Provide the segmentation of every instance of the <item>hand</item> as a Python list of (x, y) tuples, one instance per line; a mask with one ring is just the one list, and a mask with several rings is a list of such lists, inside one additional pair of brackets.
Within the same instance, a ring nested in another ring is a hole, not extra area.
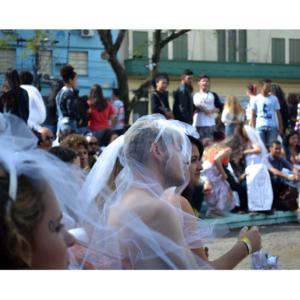
[(205, 114), (208, 115), (212, 114), (213, 113), (212, 109), (207, 108), (205, 111)]
[(206, 106), (202, 103), (201, 103), (196, 107), (200, 110), (198, 111), (204, 111), (204, 107)]
[(222, 175), (222, 180), (225, 180), (229, 177), (225, 174)]
[(213, 190), (209, 181), (210, 180), (206, 180), (204, 183), (203, 187), (203, 191), (201, 192), (205, 195), (208, 195), (213, 193)]
[(174, 119), (174, 115), (173, 112), (169, 111), (171, 112), (165, 112), (165, 117), (168, 119)]
[(279, 135), (283, 135), (283, 128), (281, 126), (278, 130)]
[(247, 226), (245, 226), (240, 232), (238, 239), (241, 239), (242, 236), (249, 239), (252, 249), (252, 253), (254, 253), (261, 249), (262, 248), (261, 243), (261, 236), (260, 236), (258, 227), (254, 226), (253, 226), (249, 231)]
[(241, 181), (243, 181), (245, 179), (248, 174), (244, 174), (240, 177)]
[(293, 177), (293, 183), (298, 183), (299, 182), (299, 178)]

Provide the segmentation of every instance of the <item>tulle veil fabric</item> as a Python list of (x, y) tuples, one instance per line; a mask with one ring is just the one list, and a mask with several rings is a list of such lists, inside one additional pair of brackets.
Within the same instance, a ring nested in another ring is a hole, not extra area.
[[(37, 148), (37, 139), (24, 123), (15, 116), (4, 114), (0, 120), (0, 166), (9, 174), (25, 175), (36, 187), (42, 190), (50, 186), (54, 192), (63, 213), (72, 223), (73, 228), (85, 233), (81, 241), (84, 247), (72, 247), (69, 251), (72, 263), (70, 269), (124, 269), (124, 262), (128, 261), (131, 269), (211, 269), (209, 264), (192, 253), (190, 249), (197, 248), (222, 236), (228, 232), (228, 227), (219, 220), (211, 223), (207, 223), (183, 212), (180, 205), (179, 195), (189, 181), (188, 163), (191, 155), (191, 145), (186, 135), (198, 136), (192, 127), (178, 121), (168, 121), (160, 115), (147, 116), (137, 120), (125, 135), (117, 139), (104, 150), (85, 182), (80, 170), (73, 165), (65, 163), (46, 151)], [(159, 164), (154, 160), (151, 146), (156, 141), (163, 154)]]

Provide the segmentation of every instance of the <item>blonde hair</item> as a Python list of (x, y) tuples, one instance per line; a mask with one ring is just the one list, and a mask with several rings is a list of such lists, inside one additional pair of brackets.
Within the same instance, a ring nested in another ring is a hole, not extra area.
[[(0, 168), (0, 196), (1, 200), (0, 209), (0, 242), (0, 269), (30, 269), (31, 265), (32, 249), (34, 245), (34, 232), (41, 221), (44, 213), (44, 205), (41, 198), (42, 193), (32, 186), (32, 185), (24, 175), (18, 176), (18, 181), (17, 196), (15, 202), (8, 196), (9, 182), (9, 175), (4, 172)], [(12, 205), (8, 211), (8, 205)]]
[(233, 113), (236, 118), (240, 117), (239, 116), (239, 114), (244, 113), (244, 110), (241, 105), (239, 100), (236, 96), (232, 95), (228, 95), (226, 99), (226, 104), (225, 102), (224, 108), (228, 109), (229, 112)]

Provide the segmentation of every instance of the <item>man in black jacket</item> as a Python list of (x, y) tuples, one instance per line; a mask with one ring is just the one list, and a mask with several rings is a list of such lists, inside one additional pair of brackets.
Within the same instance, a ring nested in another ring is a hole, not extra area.
[(191, 96), (191, 92), (193, 88), (193, 81), (194, 75), (192, 71), (188, 69), (184, 69), (182, 73), (181, 79), (181, 84), (176, 91), (175, 94), (174, 98), (173, 111), (175, 119), (189, 124), (192, 125), (193, 121), (193, 116), (194, 108), (193, 101)]

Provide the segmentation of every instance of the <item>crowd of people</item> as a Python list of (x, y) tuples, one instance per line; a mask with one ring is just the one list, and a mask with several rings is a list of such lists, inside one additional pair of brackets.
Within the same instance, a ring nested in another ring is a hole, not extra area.
[[(182, 72), (181, 83), (174, 95), (174, 102), (171, 110), (166, 92), (169, 82), (168, 73), (156, 73), (151, 81), (155, 91), (151, 94), (152, 114), (140, 118), (132, 126), (125, 124), (124, 106), (118, 89), (114, 89), (111, 102), (104, 98), (101, 86), (97, 84), (92, 86), (89, 96), (80, 96), (77, 86), (77, 75), (72, 66), (64, 65), (60, 71), (62, 79), (53, 82), (51, 91), (44, 102), (38, 90), (32, 86), (33, 75), (28, 71), (7, 70), (4, 83), (0, 91), (0, 150), (1, 236), (0, 269), (129, 269), (232, 269), (248, 255), (261, 249), (261, 239), (257, 227), (241, 229), (237, 244), (223, 256), (210, 262), (207, 244), (223, 236), (229, 231), (223, 218), (227, 216), (224, 212), (259, 214), (273, 214), (275, 209), (294, 210), (298, 208), (295, 193), (299, 183), (299, 137), (294, 128), (297, 116), (297, 95), (289, 95), (287, 104), (280, 86), (267, 79), (261, 80), (261, 93), (257, 95), (257, 86), (253, 84), (246, 87), (250, 99), (249, 106), (244, 110), (236, 96), (229, 94), (223, 106), (216, 92), (209, 91), (210, 77), (202, 73), (198, 78), (199, 92), (193, 93), (194, 73), (187, 69)], [(248, 203), (247, 166), (264, 165), (268, 171), (274, 194), (272, 207), (264, 211), (250, 211)], [(203, 200), (207, 203), (208, 209), (203, 219), (200, 215)], [(52, 245), (47, 253), (43, 247), (46, 238)], [(288, 191), (289, 195), (283, 204), (281, 195)], [(215, 219), (212, 223), (204, 219)]]

